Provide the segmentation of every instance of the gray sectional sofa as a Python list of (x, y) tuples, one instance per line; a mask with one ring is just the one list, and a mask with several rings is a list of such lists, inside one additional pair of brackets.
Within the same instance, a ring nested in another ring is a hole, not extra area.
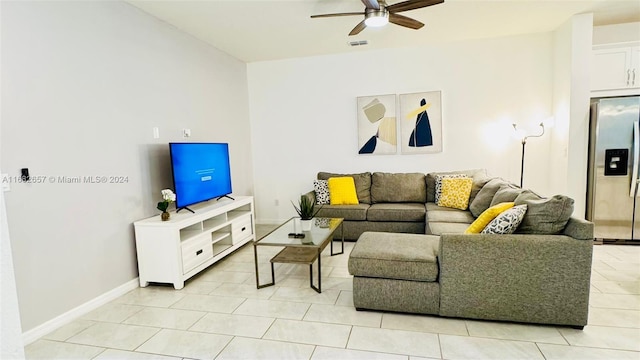
[[(460, 210), (440, 207), (435, 204), (435, 175), (444, 173), (418, 174), (365, 173), (353, 174), (360, 205), (325, 205), (317, 216), (344, 218), (345, 239), (358, 240), (350, 256), (349, 271), (353, 276), (354, 307), (362, 309), (430, 314), (443, 316), (571, 326), (581, 328), (587, 324), (593, 237), (593, 223), (572, 217), (573, 200), (562, 196), (542, 198), (530, 190), (524, 190), (504, 180), (487, 176), (486, 171), (475, 169), (458, 172), (474, 178), (469, 210)], [(464, 234), (465, 230), (483, 210), (504, 200), (528, 205), (528, 212), (514, 235)], [(318, 173), (318, 180), (343, 174)], [(313, 191), (302, 196), (315, 196)]]

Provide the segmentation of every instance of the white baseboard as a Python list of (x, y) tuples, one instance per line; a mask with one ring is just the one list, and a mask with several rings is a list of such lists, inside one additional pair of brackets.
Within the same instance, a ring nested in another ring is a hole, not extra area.
[(139, 287), (139, 280), (137, 277), (129, 281), (124, 284), (113, 289), (71, 310), (28, 331), (22, 333), (22, 337), (25, 346), (37, 340), (43, 336), (69, 323), (107, 303), (117, 298), (138, 287)]

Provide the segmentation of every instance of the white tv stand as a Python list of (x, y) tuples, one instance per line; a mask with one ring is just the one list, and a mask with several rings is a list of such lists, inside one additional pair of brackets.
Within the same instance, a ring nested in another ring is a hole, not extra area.
[(211, 204), (192, 207), (195, 213), (183, 211), (178, 213), (172, 210), (169, 221), (162, 221), (160, 214), (134, 223), (140, 286), (145, 288), (151, 282), (170, 283), (177, 289), (183, 289), (185, 281), (255, 238), (253, 196), (236, 196), (234, 200), (224, 198)]

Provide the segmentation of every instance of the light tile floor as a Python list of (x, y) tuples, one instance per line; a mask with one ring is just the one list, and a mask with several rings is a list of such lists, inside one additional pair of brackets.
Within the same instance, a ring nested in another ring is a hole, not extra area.
[[(170, 286), (157, 285), (137, 289), (26, 346), (26, 354), (29, 359), (335, 359), (383, 359), (406, 360), (429, 359), (640, 359), (640, 246), (596, 245), (594, 249), (589, 325), (582, 331), (571, 328), (456, 319), (354, 310), (352, 299), (351, 277), (347, 270), (347, 260), (354, 243), (345, 243), (345, 254), (330, 257), (328, 249), (323, 253), (323, 293), (319, 294), (309, 288), (308, 266), (276, 263), (276, 286), (256, 290), (253, 247), (248, 244), (229, 257), (188, 281), (184, 289), (177, 291)], [(270, 274), (269, 260), (279, 248), (259, 248), (260, 272), (265, 282)], [(268, 231), (270, 226), (257, 226), (258, 236)]]

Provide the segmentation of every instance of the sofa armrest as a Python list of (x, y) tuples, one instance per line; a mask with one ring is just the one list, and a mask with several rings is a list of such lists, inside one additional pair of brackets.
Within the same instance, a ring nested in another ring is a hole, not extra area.
[(501, 235), (477, 234), (472, 235), (458, 234), (443, 234), (441, 238), (438, 259), (440, 268), (441, 304), (441, 315), (448, 316), (564, 325), (583, 326), (587, 324), (593, 242), (575, 239), (564, 235), (547, 235), (523, 234)]
[(311, 202), (315, 202), (316, 201), (315, 192), (313, 189), (312, 191), (310, 191), (301, 195), (301, 199), (303, 197), (307, 197)]
[(572, 217), (569, 220), (563, 231), (563, 234), (579, 240), (588, 240), (592, 241), (594, 238), (594, 223), (586, 220)]

